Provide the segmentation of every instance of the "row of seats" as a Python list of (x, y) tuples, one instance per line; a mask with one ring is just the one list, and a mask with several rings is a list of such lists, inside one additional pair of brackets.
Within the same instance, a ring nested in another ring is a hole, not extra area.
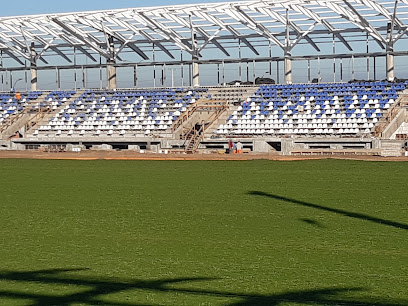
[(35, 136), (66, 136), (79, 135), (77, 136), (89, 135), (98, 136), (103, 134), (109, 136), (115, 134), (125, 135), (126, 134), (141, 134), (145, 135), (156, 134), (167, 134), (171, 133), (171, 127), (174, 121), (179, 117), (182, 112), (186, 111), (189, 105), (196, 102), (206, 90), (204, 89), (189, 89), (178, 88), (174, 89), (142, 90), (112, 91), (87, 91), (78, 98), (71, 102), (62, 109), (45, 124), (41, 125), (33, 134)]
[(254, 136), (270, 135), (324, 135), (333, 136), (338, 135), (355, 137), (370, 134), (372, 129), (392, 106), (398, 98), (398, 93), (404, 90), (408, 84), (404, 82), (398, 83), (390, 83), (383, 81), (379, 82), (333, 83), (317, 84), (267, 85), (263, 85), (249, 98), (240, 105), (229, 117), (225, 123), (219, 125), (215, 133), (222, 136), (256, 135)]

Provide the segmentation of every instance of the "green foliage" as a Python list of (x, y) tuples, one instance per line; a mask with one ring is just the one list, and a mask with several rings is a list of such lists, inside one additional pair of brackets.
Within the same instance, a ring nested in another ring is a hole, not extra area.
[(0, 180), (0, 305), (272, 305), (285, 304), (408, 305), (408, 213), (406, 185), (408, 180), (407, 164), (395, 162), (367, 162), (328, 160), (291, 162), (257, 161), (80, 161), (0, 160), (1, 175)]

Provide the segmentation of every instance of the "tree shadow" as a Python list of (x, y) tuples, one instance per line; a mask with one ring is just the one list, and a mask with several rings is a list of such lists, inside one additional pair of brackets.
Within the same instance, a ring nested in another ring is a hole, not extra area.
[(345, 210), (333, 208), (321, 205), (310, 203), (289, 198), (260, 191), (249, 191), (248, 194), (251, 195), (262, 196), (277, 200), (291, 203), (303, 206), (310, 207), (325, 211), (331, 212), (342, 215), (348, 217), (361, 220), (368, 221), (379, 224), (394, 227), (400, 229), (408, 230), (408, 225), (404, 223), (397, 222), (385, 219), (375, 217), (365, 214), (350, 212)]
[[(208, 300), (208, 296), (239, 299), (239, 302), (227, 304), (231, 306), (246, 305), (279, 305), (285, 303), (297, 303), (319, 305), (345, 305), (350, 306), (355, 305), (366, 306), (370, 305), (385, 306), (398, 306), (407, 305), (407, 301), (392, 301), (388, 299), (383, 301), (378, 300), (374, 302), (368, 299), (353, 299), (344, 295), (346, 293), (361, 291), (365, 288), (325, 288), (310, 290), (289, 291), (284, 293), (267, 295), (245, 293), (229, 292), (218, 290), (199, 289), (181, 288), (182, 284), (200, 281), (208, 282), (219, 278), (200, 277), (184, 278), (168, 278), (153, 280), (107, 278), (96, 278), (80, 276), (66, 272), (75, 272), (89, 269), (51, 269), (21, 272), (13, 271), (0, 271), (0, 281), (22, 282), (22, 286), (28, 282), (42, 287), (47, 284), (71, 285), (82, 286), (77, 293), (58, 295), (40, 293), (33, 288), (31, 292), (26, 290), (16, 291), (0, 289), (0, 302), (2, 298), (31, 300), (28, 305), (70, 305), (74, 304), (93, 305), (109, 305), (123, 306), (144, 305), (127, 301), (113, 302), (108, 302), (100, 300), (104, 295), (137, 289), (158, 293), (162, 292), (202, 296), (203, 301)], [(145, 305), (155, 305), (151, 303)]]

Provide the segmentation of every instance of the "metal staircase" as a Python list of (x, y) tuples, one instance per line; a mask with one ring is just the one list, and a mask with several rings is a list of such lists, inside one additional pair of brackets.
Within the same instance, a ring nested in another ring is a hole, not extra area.
[(390, 109), (387, 113), (373, 129), (374, 135), (375, 137), (380, 138), (384, 138), (384, 133), (393, 120), (395, 119), (404, 108), (408, 107), (408, 90), (404, 90), (402, 94), (401, 93), (394, 105)]
[[(15, 130), (19, 130), (29, 122), (34, 117), (32, 117), (34, 113), (33, 114), (32, 109), (31, 109), (25, 105), (22, 111), (14, 114), (8, 118), (7, 122), (0, 126), (0, 134), (3, 138), (6, 136), (11, 136), (9, 135), (12, 131), (14, 134)], [(23, 103), (28, 103), (28, 105), (38, 103), (44, 100), (46, 94), (43, 93), (34, 100), (32, 100), (29, 102), (25, 102)]]
[(228, 104), (226, 101), (218, 100), (206, 100), (202, 101), (198, 101), (194, 111), (202, 110), (211, 112), (211, 115), (207, 119), (200, 122), (195, 122), (193, 126), (185, 131), (182, 135), (182, 137), (185, 141), (185, 152), (189, 154), (196, 153), (199, 145), (204, 137), (206, 132), (211, 125), (228, 109)]

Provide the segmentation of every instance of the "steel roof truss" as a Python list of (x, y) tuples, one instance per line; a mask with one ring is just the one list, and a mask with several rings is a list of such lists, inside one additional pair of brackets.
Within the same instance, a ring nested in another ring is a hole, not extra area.
[(24, 65), (24, 62), (23, 62), (15, 55), (11, 52), (9, 47), (6, 48), (10, 50), (3, 50), (3, 52), (7, 54), (21, 65)]
[(394, 11), (393, 13), (389, 12), (386, 8), (377, 2), (376, 2), (372, 0), (355, 0), (367, 6), (372, 8), (385, 17), (390, 21), (395, 23), (398, 27), (398, 28), (402, 30), (406, 28), (406, 26), (397, 18), (396, 13), (396, 9), (398, 1), (399, 0), (395, 1)]
[[(84, 33), (83, 31), (71, 25), (64, 23), (58, 19), (53, 17), (52, 21), (58, 25), (64, 30), (76, 38), (84, 44), (101, 55), (108, 59), (110, 58), (110, 54), (104, 50), (100, 48), (98, 44), (96, 42), (97, 40), (92, 35)], [(95, 41), (90, 41), (89, 39), (93, 40)]]
[(242, 10), (238, 7), (236, 6), (235, 5), (234, 10), (230, 9), (226, 9), (225, 12), (230, 16), (244, 25), (251, 29), (255, 31), (259, 34), (265, 37), (269, 40), (273, 42), (277, 45), (283, 49), (284, 47), (282, 43), (264, 26), (262, 24), (258, 23), (252, 18), (248, 15)]
[(59, 48), (55, 46), (51, 46), (50, 49), (52, 50), (63, 58), (70, 63), (72, 63), (72, 60), (63, 53)]
[[(11, 42), (9, 38), (4, 35), (4, 34), (0, 32), (0, 43), (2, 43), (7, 46), (8, 50), (9, 48), (10, 53), (14, 53), (17, 54), (27, 60), (30, 60), (30, 56), (26, 54), (20, 50), (15, 47), (17, 46), (10, 45), (7, 41)], [(20, 60), (19, 62), (21, 62)]]
[(199, 28), (197, 28), (197, 31), (204, 37), (205, 41), (203, 45), (198, 49), (198, 53), (199, 53), (205, 48), (208, 43), (212, 43), (223, 52), (226, 56), (230, 56), (230, 55), (226, 49), (216, 40), (217, 35), (224, 29), (220, 28), (211, 36), (208, 35), (203, 29)]
[(85, 55), (90, 58), (93, 62), (97, 62), (97, 60), (86, 50), (81, 46), (79, 45), (74, 46), (79, 50)]
[(313, 11), (307, 7), (296, 4), (290, 4), (289, 7), (293, 10), (303, 14), (308, 17), (316, 21), (320, 24), (321, 24), (325, 27), (337, 37), (346, 47), (349, 51), (353, 51), (352, 47), (349, 44), (346, 40), (341, 34), (338, 29), (334, 28), (328, 21), (324, 19), (318, 14)]
[(183, 38), (172, 29), (169, 29), (164, 25), (157, 21), (146, 16), (146, 14), (142, 12), (138, 12), (138, 16), (149, 26), (149, 28), (158, 33), (158, 31), (162, 32), (174, 43), (180, 48), (188, 52), (193, 55), (193, 51), (191, 47), (186, 44), (183, 40)]
[(229, 54), (216, 39), (216, 35), (223, 29), (221, 27), (220, 30), (216, 31), (216, 34), (212, 35), (211, 37), (207, 34), (205, 30), (199, 27), (194, 27), (194, 25), (190, 25), (190, 22), (176, 15), (174, 15), (167, 13), (161, 13), (162, 16), (167, 19), (172, 20), (191, 30), (191, 26), (193, 26), (196, 31), (200, 33), (203, 38), (205, 39), (205, 43), (198, 49), (197, 54), (199, 54), (204, 48), (207, 44), (211, 42), (225, 54), (228, 56), (230, 56)]
[[(289, 46), (289, 51), (290, 51), (304, 38), (311, 32), (318, 23), (316, 21), (314, 24), (310, 26), (308, 30), (303, 32), (304, 33), (299, 33), (297, 37), (294, 42), (290, 43)], [(314, 48), (317, 48), (317, 51), (321, 51), (320, 50), (317, 46)]]
[[(310, 38), (308, 34), (299, 27), (292, 21), (287, 21), (286, 18), (277, 12), (272, 11), (272, 10), (261, 7), (262, 8), (256, 8), (257, 11), (264, 14), (268, 15), (268, 16), (276, 19), (284, 25), (289, 24), (290, 27), (296, 32), (298, 36), (303, 37), (314, 47), (316, 51), (320, 52), (320, 49), (314, 41)], [(315, 24), (313, 27), (318, 23), (317, 20)], [(307, 31), (310, 32), (310, 30)], [(306, 35), (303, 34), (306, 33)]]
[(347, 0), (342, 0), (345, 4), (356, 16), (359, 20), (354, 19), (351, 14), (343, 14), (348, 11), (339, 5), (335, 3), (327, 3), (329, 7), (330, 7), (337, 13), (347, 19), (354, 24), (359, 27), (368, 34), (374, 38), (374, 39), (382, 49), (385, 49), (384, 45), (388, 43), (381, 34), (359, 13)]
[(250, 42), (237, 31), (229, 25), (227, 25), (214, 16), (212, 16), (204, 12), (194, 12), (195, 15), (205, 19), (213, 23), (230, 32), (235, 38), (240, 40), (253, 52), (257, 55), (259, 55), (258, 51), (254, 48)]
[(148, 60), (149, 58), (140, 48), (136, 46), (136, 44), (131, 40), (137, 35), (141, 35), (140, 30), (136, 28), (132, 25), (121, 20), (116, 18), (106, 17), (105, 18), (106, 20), (117, 25), (127, 29), (133, 32), (133, 34), (129, 36), (129, 38), (125, 38), (121, 35), (116, 35), (120, 33), (115, 32), (114, 37), (121, 41), (122, 41), (122, 46), (116, 50), (115, 54), (117, 55), (127, 46), (132, 50), (142, 57), (143, 60)]
[(146, 32), (142, 30), (140, 30), (140, 34), (150, 41), (153, 44), (159, 47), (159, 49), (160, 49), (170, 57), (170, 58), (175, 59), (175, 57), (171, 54), (169, 50), (163, 46), (160, 42), (157, 41)]

